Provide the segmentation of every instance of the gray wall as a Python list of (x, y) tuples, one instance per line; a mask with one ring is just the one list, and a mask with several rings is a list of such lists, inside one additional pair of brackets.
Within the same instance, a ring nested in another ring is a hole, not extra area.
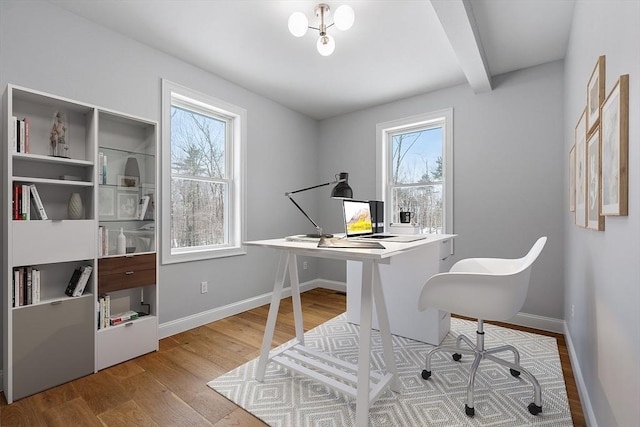
[[(284, 197), (282, 193), (295, 187), (316, 184), (316, 138), (318, 125), (316, 121), (176, 59), (105, 29), (45, 1), (2, 1), (0, 6), (0, 86), (2, 91), (10, 83), (160, 121), (160, 92), (161, 78), (165, 78), (242, 107), (248, 110), (247, 170), (247, 239), (263, 239), (312, 230), (306, 221)], [(160, 266), (160, 322), (164, 323), (272, 291), (277, 261), (276, 253), (249, 247), (247, 255), (214, 260)], [(202, 295), (199, 291), (199, 282), (209, 280), (209, 293)], [(300, 276), (303, 281), (316, 272), (311, 268)], [(316, 199), (302, 199), (313, 211)]]
[[(563, 62), (553, 62), (548, 64), (494, 77), (494, 91), (476, 96), (466, 84), (322, 121), (320, 128), (320, 173), (347, 170), (356, 198), (376, 198), (375, 129), (378, 123), (452, 107), (454, 118), (454, 232), (459, 234), (455, 244), (455, 259), (477, 256), (515, 257), (525, 254), (538, 237), (545, 235), (549, 237), (547, 245), (533, 271), (529, 294), (522, 312), (559, 319), (563, 319), (563, 226), (564, 214), (563, 75)], [(341, 226), (340, 210), (331, 203), (322, 203), (323, 221), (328, 230), (339, 230)], [(322, 260), (320, 271), (325, 279), (344, 280), (344, 264)]]
[[(640, 39), (640, 1), (578, 1), (575, 8), (571, 36), (565, 63), (565, 100), (564, 151), (566, 160), (573, 140), (574, 127), (586, 103), (586, 84), (598, 57), (606, 54), (606, 93), (610, 91), (620, 74), (629, 74), (630, 99), (629, 106), (629, 217), (606, 217), (604, 233), (583, 229), (573, 226), (573, 216), (568, 213), (564, 214), (566, 257), (565, 309), (568, 332), (575, 354), (574, 371), (583, 375), (578, 380), (589, 393), (586, 409), (600, 426), (625, 426), (638, 425), (638, 404), (640, 400), (640, 283), (640, 119), (640, 51), (637, 44)], [(571, 305), (575, 306), (575, 315), (571, 316)]]

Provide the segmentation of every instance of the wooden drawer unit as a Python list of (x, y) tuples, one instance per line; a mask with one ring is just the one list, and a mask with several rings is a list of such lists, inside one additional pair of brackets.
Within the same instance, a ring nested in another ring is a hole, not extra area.
[(152, 285), (156, 283), (156, 253), (131, 256), (104, 258), (98, 259), (98, 293), (101, 294), (143, 286)]

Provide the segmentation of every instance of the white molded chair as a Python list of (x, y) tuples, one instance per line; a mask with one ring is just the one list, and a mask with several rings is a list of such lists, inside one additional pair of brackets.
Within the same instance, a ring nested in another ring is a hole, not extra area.
[[(465, 405), (465, 411), (468, 416), (474, 416), (474, 380), (480, 362), (485, 358), (510, 368), (510, 372), (515, 378), (522, 374), (534, 385), (534, 400), (528, 407), (530, 414), (537, 415), (542, 411), (541, 388), (536, 378), (521, 366), (519, 352), (514, 346), (506, 345), (491, 349), (484, 349), (483, 320), (504, 321), (509, 320), (519, 312), (525, 301), (529, 284), (532, 265), (541, 252), (546, 242), (547, 237), (540, 237), (526, 256), (518, 259), (478, 258), (465, 259), (455, 263), (449, 272), (435, 275), (426, 282), (419, 297), (418, 308), (422, 311), (430, 307), (478, 319), (478, 323), (475, 346), (470, 339), (463, 335), (457, 337), (455, 347), (440, 346), (430, 351), (426, 357), (426, 366), (422, 373), (424, 379), (431, 377), (431, 356), (438, 351), (445, 351), (453, 353), (453, 359), (459, 362), (462, 353), (475, 356), (471, 366), (467, 389), (467, 401)], [(514, 362), (498, 358), (494, 354), (509, 351), (513, 354)], [(460, 348), (463, 341), (469, 348)]]

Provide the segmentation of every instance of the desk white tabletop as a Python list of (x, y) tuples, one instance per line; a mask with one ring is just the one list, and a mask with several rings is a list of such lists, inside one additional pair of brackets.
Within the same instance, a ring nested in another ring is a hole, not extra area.
[(253, 241), (245, 241), (244, 245), (270, 248), (275, 249), (292, 251), (301, 254), (315, 257), (339, 259), (352, 260), (361, 260), (366, 259), (383, 260), (402, 253), (419, 249), (421, 247), (454, 238), (456, 234), (429, 234), (426, 238), (410, 242), (397, 242), (379, 241), (385, 249), (356, 248), (319, 248), (317, 242), (313, 241), (292, 241), (285, 238), (272, 239)]

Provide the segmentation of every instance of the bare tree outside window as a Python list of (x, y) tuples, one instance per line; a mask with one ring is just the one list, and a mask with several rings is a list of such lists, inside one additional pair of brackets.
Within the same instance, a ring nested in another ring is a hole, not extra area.
[(183, 108), (171, 106), (171, 248), (188, 248), (207, 247), (226, 244), (228, 238), (226, 209), (229, 185), (226, 169), (227, 125), (226, 121), (205, 115)]
[(391, 141), (391, 154), (392, 158), (390, 192), (393, 216), (391, 222), (399, 223), (399, 214), (400, 210), (413, 212), (412, 221), (419, 224), (425, 233), (443, 233), (443, 130), (441, 126), (393, 134)]

